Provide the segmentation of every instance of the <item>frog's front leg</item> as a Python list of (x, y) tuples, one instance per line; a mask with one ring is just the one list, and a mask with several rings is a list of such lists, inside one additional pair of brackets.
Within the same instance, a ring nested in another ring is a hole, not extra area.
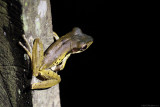
[(71, 54), (70, 54), (66, 55), (66, 56), (63, 60), (61, 64), (59, 66), (61, 71), (62, 70), (63, 70), (66, 64), (67, 59), (69, 58)]
[[(25, 46), (21, 42), (19, 42), (19, 45), (22, 46), (27, 53), (30, 58), (32, 60), (32, 54), (31, 54), (32, 50), (30, 45), (26, 38), (25, 35), (22, 35), (23, 39), (25, 40), (27, 47)], [(28, 47), (28, 48), (27, 48)]]
[(60, 76), (56, 73), (50, 70), (43, 70), (38, 72), (40, 73), (38, 75), (46, 80), (44, 81), (40, 81), (42, 82), (32, 84), (32, 87), (30, 88), (35, 89), (39, 89), (48, 88), (53, 86), (59, 83), (61, 80)]

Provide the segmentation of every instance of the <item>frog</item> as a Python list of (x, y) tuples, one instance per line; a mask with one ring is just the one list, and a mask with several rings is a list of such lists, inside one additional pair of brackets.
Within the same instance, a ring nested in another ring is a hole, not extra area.
[(71, 32), (68, 33), (61, 37), (59, 37), (54, 31), (53, 34), (53, 39), (54, 37), (56, 41), (53, 43), (44, 51), (43, 46), (43, 44), (40, 38), (36, 38), (35, 37), (32, 48), (31, 46), (24, 35), (22, 36), (25, 42), (26, 42), (26, 46), (21, 43), (23, 42), (19, 42), (19, 43), (24, 49), (28, 55), (31, 61), (31, 63), (32, 75), (42, 81), (35, 83), (31, 84), (31, 89), (46, 89), (56, 85), (56, 84), (60, 83), (61, 79), (60, 75), (58, 75), (58, 71), (59, 71), (63, 70), (66, 64), (67, 59), (73, 54), (80, 53), (88, 49), (93, 42), (93, 38), (92, 37), (88, 35), (83, 33), (81, 29), (78, 27), (74, 27)]

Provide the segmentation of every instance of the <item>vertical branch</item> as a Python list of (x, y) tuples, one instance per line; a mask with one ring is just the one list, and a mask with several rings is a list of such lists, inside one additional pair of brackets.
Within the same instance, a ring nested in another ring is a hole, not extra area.
[[(45, 49), (53, 42), (52, 29), (51, 13), (51, 9), (49, 0), (0, 0), (0, 20), (1, 18), (0, 25), (0, 107), (33, 107), (60, 107), (59, 89), (59, 85), (54, 86), (51, 88), (44, 90), (37, 90), (31, 91), (26, 89), (30, 84), (30, 80), (29, 75), (31, 74), (31, 70), (29, 70), (30, 66), (26, 58), (26, 54), (24, 54), (24, 50), (18, 45), (18, 42), (22, 39), (22, 35), (25, 34), (30, 44), (32, 45), (33, 41), (37, 37), (41, 39), (44, 45), (44, 49)], [(35, 78), (32, 78), (32, 82), (36, 82), (39, 81)], [(31, 94), (32, 91), (32, 96)]]
[(19, 1), (11, 0), (0, 0), (0, 48), (0, 107), (30, 107), (32, 106), (31, 91), (26, 90), (27, 86), (29, 85), (30, 81), (28, 78), (29, 76), (29, 72), (27, 69), (27, 64), (24, 58), (22, 49), (19, 47), (18, 42), (20, 40), (21, 36), (23, 33), (23, 24), (21, 20), (22, 8), (22, 7)]
[[(48, 0), (37, 0), (36, 2), (33, 0), (20, 0), (22, 4), (22, 20), (24, 24), (23, 28), (24, 30), (24, 34), (25, 34), (27, 39), (32, 46), (32, 44), (35, 38), (40, 38), (42, 41), (44, 45), (44, 51), (53, 41), (53, 36), (52, 25), (51, 12), (50, 1)], [(33, 107), (60, 107), (59, 89), (59, 85), (57, 85), (45, 90), (34, 90), (32, 91), (33, 99), (32, 97)], [(39, 81), (34, 77), (32, 77), (32, 83), (35, 83)]]

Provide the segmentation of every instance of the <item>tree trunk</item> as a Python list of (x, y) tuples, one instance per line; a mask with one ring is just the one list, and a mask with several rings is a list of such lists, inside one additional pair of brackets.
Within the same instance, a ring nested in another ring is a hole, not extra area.
[(18, 44), (19, 40), (20, 41), (24, 42), (22, 38), (22, 34), (25, 34), (30, 44), (32, 45), (33, 41), (37, 37), (41, 39), (44, 45), (44, 49), (46, 49), (53, 41), (52, 25), (51, 16), (51, 9), (49, 0), (0, 0), (0, 20), (1, 18), (0, 25), (0, 107), (32, 107), (30, 106), (37, 107), (60, 107), (59, 89), (59, 85), (54, 86), (51, 88), (44, 90), (30, 90), (28, 87), (31, 85), (31, 79), (33, 83), (38, 81), (36, 78), (32, 77), (32, 72), (30, 68), (30, 61), (27, 56), (25, 52)]

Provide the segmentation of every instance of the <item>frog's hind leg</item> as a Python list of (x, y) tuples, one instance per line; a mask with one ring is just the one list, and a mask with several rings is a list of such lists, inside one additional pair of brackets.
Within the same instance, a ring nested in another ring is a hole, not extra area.
[(38, 38), (36, 39), (35, 40), (33, 45), (32, 54), (32, 64), (33, 74), (34, 76), (38, 76), (38, 73), (44, 57), (43, 45), (39, 38)]
[(32, 84), (32, 87), (30, 88), (35, 89), (42, 89), (51, 87), (59, 83), (61, 80), (60, 76), (56, 73), (50, 70), (44, 70), (40, 72), (39, 71), (39, 76), (40, 76), (45, 79), (47, 80), (36, 83)]

